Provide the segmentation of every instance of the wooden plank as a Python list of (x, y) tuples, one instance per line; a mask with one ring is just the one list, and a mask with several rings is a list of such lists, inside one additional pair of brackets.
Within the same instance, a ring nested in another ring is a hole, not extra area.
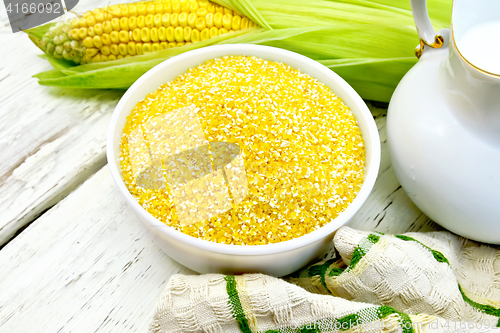
[[(87, 90), (64, 89), (40, 86), (32, 75), (51, 68), (47, 61), (40, 59), (37, 55), (42, 53), (29, 39), (25, 33), (10, 33), (5, 11), (0, 18), (0, 43), (6, 47), (0, 48), (0, 124), (0, 246), (8, 241), (15, 233), (45, 210), (55, 204), (91, 175), (105, 165), (105, 142), (108, 123), (112, 112), (123, 91)], [(97, 0), (80, 1), (75, 11), (80, 12), (103, 4)], [(114, 0), (109, 3), (119, 3), (119, 0)]]
[(145, 332), (148, 326), (161, 292), (171, 275), (180, 272), (188, 275), (193, 272), (173, 261), (154, 245), (141, 223), (129, 208), (114, 185), (106, 166), (92, 177), (73, 193), (38, 219), (0, 251), (0, 331), (12, 333), (39, 332)]

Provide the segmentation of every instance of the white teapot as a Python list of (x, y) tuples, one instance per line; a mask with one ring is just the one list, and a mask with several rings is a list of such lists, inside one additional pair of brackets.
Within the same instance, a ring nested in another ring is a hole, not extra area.
[(435, 32), (428, 17), (425, 0), (411, 0), (412, 11), (421, 42), (416, 51), (419, 61), (404, 77), (395, 91), (389, 105), (387, 124), (387, 132), (393, 168), (402, 186), (414, 203), (433, 220), (455, 233), (479, 241), (500, 245), (500, 0), (454, 0), (451, 28)]

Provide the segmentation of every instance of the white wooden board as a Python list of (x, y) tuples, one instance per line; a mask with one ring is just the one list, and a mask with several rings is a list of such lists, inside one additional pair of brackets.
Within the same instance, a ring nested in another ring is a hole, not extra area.
[[(123, 91), (87, 90), (63, 89), (40, 86), (32, 75), (52, 68), (48, 62), (36, 56), (43, 53), (29, 39), (25, 33), (13, 34), (10, 30), (2, 2), (0, 10), (0, 56), (0, 240), (0, 246), (8, 241), (15, 233), (45, 210), (55, 204), (105, 164), (105, 140), (108, 123), (112, 112)], [(105, 4), (97, 0), (81, 0), (75, 9), (79, 13)], [(119, 0), (105, 2), (109, 4), (123, 2)]]
[(0, 251), (0, 333), (110, 332), (145, 332), (148, 326), (160, 294), (171, 275), (179, 272), (187, 274), (194, 273), (173, 261), (152, 243), (144, 228), (122, 199), (112, 180), (107, 167), (105, 167), (69, 196), (33, 223)]

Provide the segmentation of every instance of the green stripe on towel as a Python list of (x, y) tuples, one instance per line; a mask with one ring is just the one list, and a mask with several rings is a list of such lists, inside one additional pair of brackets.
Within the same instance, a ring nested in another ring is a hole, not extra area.
[(248, 321), (244, 313), (239, 296), (236, 286), (236, 281), (234, 275), (228, 275), (224, 277), (227, 282), (226, 287), (229, 299), (229, 304), (231, 308), (233, 316), (237, 321), (240, 329), (243, 333), (251, 333), (251, 330), (249, 326)]

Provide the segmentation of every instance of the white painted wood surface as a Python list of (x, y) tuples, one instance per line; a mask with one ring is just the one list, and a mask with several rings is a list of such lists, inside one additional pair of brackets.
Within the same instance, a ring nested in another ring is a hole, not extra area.
[[(29, 39), (25, 33), (13, 34), (10, 30), (3, 2), (0, 11), (0, 110), (0, 246), (7, 242), (15, 233), (45, 210), (55, 204), (90, 176), (105, 165), (105, 136), (111, 114), (123, 91), (72, 90), (40, 86), (32, 75), (52, 68), (48, 62), (36, 56), (42, 53)], [(81, 0), (74, 11), (81, 12), (102, 5), (102, 0)], [(124, 2), (119, 0), (105, 2), (110, 4)]]
[(33, 223), (0, 251), (0, 333), (69, 332), (144, 332), (149, 324), (157, 299), (170, 276), (178, 272), (188, 274), (193, 273), (172, 260), (151, 242), (142, 226), (121, 198), (111, 179), (109, 170), (105, 167), (69, 196)]
[[(147, 236), (140, 222), (133, 214), (115, 188), (108, 170), (104, 167), (79, 188), (37, 220), (0, 251), (0, 333), (45, 332), (49, 333), (60, 332), (146, 332), (156, 303), (163, 288), (171, 275), (180, 272), (187, 274), (193, 273), (172, 260), (158, 249)], [(410, 230), (435, 230), (436, 226), (419, 211), (400, 188), (389, 162), (385, 140), (385, 110), (373, 109), (382, 139), (382, 163), (379, 178), (370, 197), (350, 225), (356, 228), (394, 233), (400, 233)]]

